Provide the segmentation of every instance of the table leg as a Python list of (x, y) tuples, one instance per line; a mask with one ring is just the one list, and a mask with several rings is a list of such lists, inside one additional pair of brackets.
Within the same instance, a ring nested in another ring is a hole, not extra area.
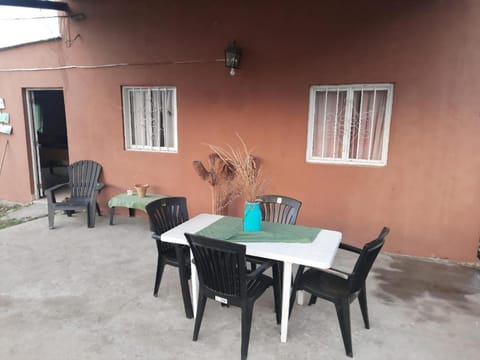
[(129, 208), (129, 217), (135, 217), (135, 209), (133, 208)]
[(191, 267), (191, 276), (192, 296), (192, 303), (194, 316), (195, 318), (197, 313), (198, 295), (199, 289), (198, 280), (198, 275), (196, 267), (193, 261), (194, 257), (192, 252), (190, 249)]
[(283, 280), (282, 303), (281, 331), (281, 342), (286, 342), (287, 340), (288, 323), (289, 313), (290, 291), (291, 284), (292, 268), (292, 263), (284, 262)]
[(115, 212), (115, 207), (111, 207), (110, 210), (110, 220), (109, 224), (112, 225), (113, 225), (113, 220)]

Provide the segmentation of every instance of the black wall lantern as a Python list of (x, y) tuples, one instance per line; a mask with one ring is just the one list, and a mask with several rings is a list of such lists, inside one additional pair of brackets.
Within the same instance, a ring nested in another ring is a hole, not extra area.
[(237, 46), (235, 41), (233, 41), (225, 50), (225, 66), (230, 69), (230, 75), (234, 76), (235, 74), (235, 69), (239, 68), (240, 59), (241, 55), (241, 51), (239, 47)]

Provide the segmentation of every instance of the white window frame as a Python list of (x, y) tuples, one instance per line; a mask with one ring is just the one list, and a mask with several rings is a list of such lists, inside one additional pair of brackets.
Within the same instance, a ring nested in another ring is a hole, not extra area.
[[(130, 151), (156, 152), (167, 153), (178, 153), (178, 139), (177, 116), (177, 106), (176, 87), (172, 86), (122, 86), (122, 101), (123, 107), (124, 129), (124, 138), (125, 150)], [(162, 146), (156, 146), (138, 145), (132, 144), (131, 123), (133, 120), (130, 116), (130, 108), (131, 104), (127, 95), (131, 90), (161, 90), (159, 91), (169, 90), (173, 91), (172, 97), (173, 109), (173, 140), (174, 146), (170, 147)]]
[[(377, 84), (362, 84), (340, 85), (334, 85), (324, 86), (314, 85), (310, 87), (309, 104), (308, 130), (306, 156), (306, 162), (311, 163), (334, 164), (370, 166), (386, 166), (388, 155), (388, 145), (390, 133), (390, 128), (394, 88), (393, 84), (383, 83)], [(342, 158), (337, 158), (314, 156), (313, 154), (315, 119), (315, 105), (316, 95), (317, 91), (328, 92), (347, 91), (345, 124), (345, 128), (350, 129), (349, 125), (351, 121), (352, 115), (351, 109), (353, 100), (353, 95), (354, 91), (361, 91), (364, 90), (386, 90), (387, 92), (382, 149), (382, 155), (380, 160), (348, 159), (348, 148), (350, 140), (350, 130), (345, 132), (342, 151)]]

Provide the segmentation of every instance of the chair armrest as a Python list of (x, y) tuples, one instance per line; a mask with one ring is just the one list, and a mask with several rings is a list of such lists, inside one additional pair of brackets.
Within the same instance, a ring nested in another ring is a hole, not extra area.
[(261, 265), (251, 272), (246, 275), (247, 280), (250, 280), (256, 277), (261, 274), (274, 264), (274, 262), (273, 261), (269, 261), (267, 260), (266, 262), (260, 263)]
[(353, 252), (359, 254), (362, 252), (362, 249), (359, 248), (354, 246), (343, 243), (340, 243), (339, 248), (345, 250)]
[(69, 183), (62, 183), (64, 184), (59, 184), (49, 188), (45, 190), (45, 192), (48, 196), (49, 193), (53, 193), (59, 189), (66, 186), (69, 186)]
[(249, 262), (256, 264), (258, 264), (271, 263), (273, 266), (274, 261), (273, 260), (265, 259), (267, 258), (262, 258), (254, 256), (246, 256), (246, 261)]
[(68, 183), (62, 183), (64, 184), (59, 184), (49, 188), (50, 189), (45, 190), (45, 195), (47, 196), (47, 200), (49, 208), (55, 204), (56, 204), (55, 191), (56, 191), (64, 187), (70, 187), (70, 184)]
[(330, 269), (322, 269), (321, 271), (329, 273), (345, 279), (348, 279), (350, 275), (350, 274), (341, 270), (333, 268), (328, 268)]

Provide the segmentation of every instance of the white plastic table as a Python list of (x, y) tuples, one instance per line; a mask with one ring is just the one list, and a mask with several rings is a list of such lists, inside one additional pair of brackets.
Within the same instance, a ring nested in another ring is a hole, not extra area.
[[(322, 229), (312, 243), (291, 243), (253, 242), (243, 243), (246, 247), (246, 254), (284, 262), (282, 298), (281, 331), (281, 342), (286, 342), (287, 338), (289, 310), (289, 305), (292, 271), (292, 264), (297, 264), (324, 269), (330, 268), (342, 238), (341, 232)], [(186, 233), (196, 233), (221, 218), (221, 215), (201, 214), (180, 225), (162, 234), (161, 239), (162, 241), (184, 245), (189, 245), (184, 235)], [(192, 261), (192, 299), (194, 314), (196, 315), (198, 297), (198, 277), (195, 265)]]

